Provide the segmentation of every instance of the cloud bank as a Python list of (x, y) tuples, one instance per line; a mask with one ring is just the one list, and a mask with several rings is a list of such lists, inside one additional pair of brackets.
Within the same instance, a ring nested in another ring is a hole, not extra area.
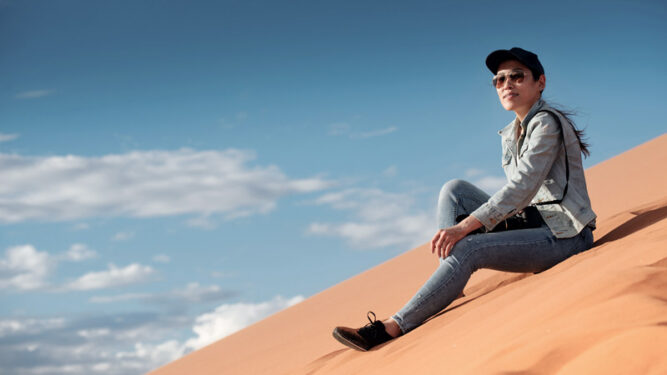
[(73, 290), (78, 291), (92, 290), (119, 287), (143, 282), (147, 280), (155, 274), (155, 270), (149, 266), (144, 266), (136, 262), (125, 267), (120, 268), (111, 263), (108, 267), (108, 270), (86, 273), (75, 280), (65, 285), (63, 289), (67, 291)]
[[(193, 319), (180, 315), (141, 313), (101, 315), (73, 318), (56, 317), (42, 318), (20, 317), (0, 319), (0, 361), (4, 373), (32, 375), (57, 373), (79, 375), (102, 373), (109, 375), (137, 375), (145, 373), (226, 336), (268, 316), (304, 300), (302, 296), (287, 298), (277, 296), (270, 300), (257, 303), (245, 303), (223, 304), (211, 312), (200, 315)], [(184, 340), (164, 340), (173, 334), (174, 329), (191, 327), (194, 336)], [(186, 289), (203, 289), (198, 286), (189, 285)]]
[(0, 219), (0, 223), (13, 223), (31, 220), (55, 221), (74, 220), (89, 217), (106, 216), (152, 217), (189, 214), (206, 218), (214, 214), (221, 214), (228, 219), (271, 211), (280, 197), (290, 194), (313, 192), (329, 187), (331, 183), (320, 178), (290, 179), (276, 166), (251, 166), (247, 164), (256, 157), (253, 152), (233, 149), (222, 151), (198, 151), (183, 149), (175, 151), (140, 151), (96, 157), (65, 156), (31, 157), (0, 153)]
[[(40, 251), (30, 244), (11, 247), (6, 249), (4, 257), (0, 257), (0, 290), (27, 291), (33, 291), (37, 290), (51, 292), (85, 291), (112, 288), (130, 285), (148, 281), (156, 272), (152, 267), (134, 263), (120, 268), (111, 263), (106, 270), (89, 272), (84, 274), (72, 281), (61, 285), (55, 285), (49, 282), (49, 278), (60, 262), (80, 262), (97, 256), (96, 252), (90, 249), (84, 244), (77, 243), (72, 245), (67, 251), (53, 255), (45, 251)], [(199, 292), (195, 285), (195, 289), (189, 289), (182, 293)]]
[(408, 194), (390, 193), (377, 189), (352, 188), (323, 195), (314, 202), (318, 205), (327, 205), (337, 210), (347, 211), (351, 213), (352, 217), (349, 221), (338, 223), (330, 223), (316, 222), (309, 224), (308, 233), (316, 235), (333, 236), (343, 238), (353, 246), (359, 248), (376, 248), (390, 246), (415, 246), (425, 242), (433, 235), (435, 228), (435, 221), (432, 214), (418, 210), (414, 208), (414, 198)]

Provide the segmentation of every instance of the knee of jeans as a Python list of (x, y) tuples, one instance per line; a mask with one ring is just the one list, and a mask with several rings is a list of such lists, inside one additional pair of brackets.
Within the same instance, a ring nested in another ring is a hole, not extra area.
[(451, 251), (449, 256), (443, 259), (442, 257), (440, 260), (440, 265), (447, 263), (453, 267), (459, 267), (463, 266), (470, 267), (473, 273), (476, 269), (473, 264), (469, 264), (471, 260), (470, 258), (471, 254), (471, 243), (470, 238), (465, 237), (461, 240), (455, 244)]
[(456, 193), (464, 188), (464, 186), (468, 186), (471, 184), (466, 181), (459, 179), (453, 179), (446, 182), (442, 187), (440, 191), (440, 200), (449, 195), (454, 196), (458, 195)]

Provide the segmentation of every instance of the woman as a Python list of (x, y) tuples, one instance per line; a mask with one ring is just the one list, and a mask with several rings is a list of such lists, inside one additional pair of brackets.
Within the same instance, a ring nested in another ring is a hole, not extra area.
[(515, 47), (509, 50), (496, 50), (486, 58), (486, 65), (494, 75), (493, 82), (502, 106), (516, 114), (516, 119), (499, 132), (502, 138), (502, 163), (507, 179), (506, 185), (491, 197), (470, 183), (460, 180), (449, 181), (441, 189), (438, 204), (438, 230), (431, 241), (431, 251), (440, 258), (440, 265), (430, 278), (407, 304), (393, 316), (383, 321), (376, 320), (372, 311), (368, 316), (370, 323), (359, 329), (337, 327), (332, 334), (338, 341), (352, 348), (364, 351), (410, 331), (446, 307), (461, 294), (472, 273), (481, 267), (511, 272), (542, 272), (573, 255), (592, 247), (596, 215), (592, 210), (586, 186), (581, 154), (588, 154), (587, 144), (582, 141), (582, 132), (576, 129), (565, 113), (553, 109), (540, 98), (546, 81), (542, 64), (534, 53)]

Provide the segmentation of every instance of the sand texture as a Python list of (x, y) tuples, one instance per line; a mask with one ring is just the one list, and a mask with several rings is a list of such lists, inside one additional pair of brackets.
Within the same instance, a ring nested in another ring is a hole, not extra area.
[(154, 371), (153, 375), (214, 374), (557, 374), (667, 374), (667, 219), (667, 138), (666, 134), (586, 170), (593, 208), (598, 215), (595, 247), (539, 274), (516, 274), (482, 270), (475, 273), (464, 291), (465, 296), (457, 300), (443, 312), (408, 334), (365, 353), (346, 348), (332, 338), (331, 331), (336, 325), (357, 326), (365, 324), (366, 311), (373, 310), (380, 317), (389, 316), (400, 308), (437, 267), (437, 261), (425, 244), (330, 288), (288, 309)]

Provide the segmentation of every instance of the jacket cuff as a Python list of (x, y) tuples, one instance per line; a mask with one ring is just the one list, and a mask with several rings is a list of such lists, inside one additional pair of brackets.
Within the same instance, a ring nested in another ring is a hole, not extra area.
[(482, 205), (469, 215), (478, 219), (485, 227), (489, 232), (500, 222), (505, 218), (505, 215), (487, 202)]

